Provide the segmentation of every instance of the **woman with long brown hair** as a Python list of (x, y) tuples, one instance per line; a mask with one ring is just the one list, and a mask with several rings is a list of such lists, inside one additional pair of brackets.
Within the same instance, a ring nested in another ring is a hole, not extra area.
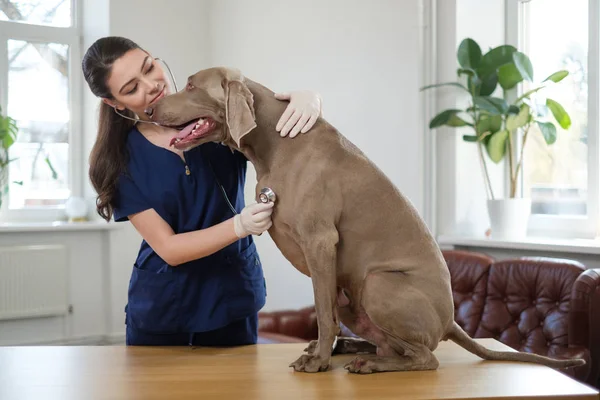
[[(244, 205), (244, 187), (247, 161), (243, 155), (218, 144), (207, 143), (183, 153), (169, 145), (175, 130), (147, 123), (137, 123), (130, 119), (150, 120), (144, 111), (169, 92), (168, 79), (162, 66), (146, 51), (129, 39), (120, 37), (106, 37), (98, 40), (87, 50), (82, 62), (83, 74), (92, 93), (101, 99), (97, 137), (90, 156), (89, 178), (97, 193), (97, 211), (105, 220), (130, 221), (143, 238), (138, 255), (133, 265), (126, 309), (126, 340), (128, 345), (237, 345), (255, 343), (257, 339), (257, 314), (266, 301), (266, 287), (262, 267), (252, 236), (263, 232), (271, 226), (272, 203)], [(293, 137), (310, 129), (320, 114), (321, 100), (318, 94), (309, 90), (275, 95), (290, 102), (276, 128), (283, 135)], [(222, 197), (222, 188), (232, 204)]]

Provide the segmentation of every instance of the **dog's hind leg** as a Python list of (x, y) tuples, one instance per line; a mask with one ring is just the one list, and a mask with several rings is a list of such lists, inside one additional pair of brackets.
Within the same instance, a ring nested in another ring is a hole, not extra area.
[(424, 345), (412, 346), (409, 356), (405, 350), (405, 355), (399, 355), (395, 354), (386, 356), (370, 355), (362, 355), (357, 357), (343, 367), (350, 372), (364, 374), (376, 372), (405, 371), (430, 370), (434, 370), (438, 368), (439, 362), (433, 353)]
[(423, 286), (414, 282), (413, 278), (398, 272), (378, 272), (367, 276), (362, 293), (361, 304), (363, 312), (360, 313), (359, 326), (364, 332), (370, 333), (378, 348), (376, 356), (359, 356), (344, 367), (351, 372), (362, 373), (393, 371), (433, 370), (438, 368), (439, 363), (433, 353), (444, 331), (444, 326), (437, 309), (433, 305), (429, 296), (417, 288)]

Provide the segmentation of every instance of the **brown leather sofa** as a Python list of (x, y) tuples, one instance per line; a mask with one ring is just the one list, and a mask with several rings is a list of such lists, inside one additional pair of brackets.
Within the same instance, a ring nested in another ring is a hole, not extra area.
[[(595, 387), (600, 387), (600, 269), (586, 269), (581, 263), (567, 259), (526, 257), (502, 260), (495, 260), (485, 254), (465, 251), (449, 250), (443, 252), (451, 274), (455, 311), (455, 319), (470, 336), (476, 338), (494, 338), (517, 350), (529, 352), (557, 358), (582, 357), (587, 361), (586, 365), (565, 372), (578, 380)], [(317, 338), (318, 330), (314, 306), (301, 309), (259, 313), (259, 343), (282, 343), (305, 342)], [(343, 329), (343, 335), (353, 335), (347, 329)]]

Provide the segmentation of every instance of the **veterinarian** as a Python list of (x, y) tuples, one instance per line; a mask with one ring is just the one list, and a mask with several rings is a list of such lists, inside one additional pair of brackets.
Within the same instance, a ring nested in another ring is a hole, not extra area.
[[(273, 203), (244, 205), (244, 189), (247, 161), (243, 155), (219, 144), (208, 143), (182, 153), (169, 145), (174, 129), (138, 121), (150, 121), (145, 111), (169, 92), (168, 77), (160, 63), (130, 39), (119, 37), (106, 37), (96, 41), (86, 52), (82, 61), (82, 70), (91, 92), (102, 100), (100, 104), (98, 132), (90, 157), (89, 177), (97, 193), (97, 211), (105, 220), (130, 221), (143, 239), (130, 277), (126, 315), (126, 344), (131, 345), (240, 345), (257, 343), (258, 311), (265, 305), (266, 289), (262, 266), (252, 237), (270, 228)], [(280, 136), (294, 137), (311, 129), (321, 111), (321, 100), (318, 94), (308, 91), (275, 94), (278, 99), (290, 102), (277, 125)], [(225, 191), (237, 213), (233, 213), (221, 190)]]

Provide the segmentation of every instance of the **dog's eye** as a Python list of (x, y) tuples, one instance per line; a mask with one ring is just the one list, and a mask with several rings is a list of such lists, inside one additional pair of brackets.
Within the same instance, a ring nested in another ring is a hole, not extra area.
[(194, 87), (189, 81), (186, 86), (186, 90), (190, 90), (195, 88)]

